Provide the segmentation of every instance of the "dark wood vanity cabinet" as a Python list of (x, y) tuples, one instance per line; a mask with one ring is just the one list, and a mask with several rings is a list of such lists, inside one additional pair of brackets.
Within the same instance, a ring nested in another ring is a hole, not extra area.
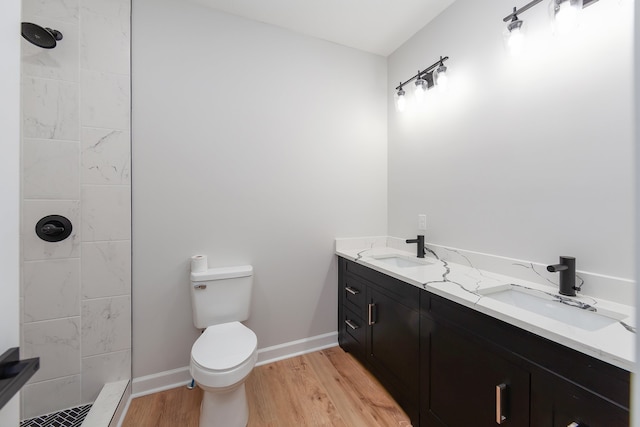
[[(629, 427), (630, 376), (629, 372), (474, 310), (424, 291), (421, 295), (421, 426), (459, 426), (461, 419), (450, 416), (449, 411), (457, 407), (455, 402), (448, 407), (437, 394), (447, 389), (447, 378), (456, 378), (463, 383), (456, 394), (460, 399), (457, 406), (462, 412), (472, 412), (475, 426), (495, 426), (501, 415), (505, 417), (502, 425), (524, 427)], [(498, 393), (497, 385), (505, 385)], [(455, 372), (458, 368), (465, 373)]]
[(518, 427), (629, 427), (630, 376), (629, 372), (556, 343), (509, 324), (353, 262), (339, 258), (339, 343), (344, 350), (350, 352), (376, 376), (411, 418), (414, 427), (457, 427), (462, 426), (487, 427), (499, 425)]
[(339, 275), (339, 342), (341, 347), (352, 354), (375, 375), (405, 411), (415, 426), (419, 425), (419, 356), (420, 352), (419, 321), (419, 289), (403, 282), (340, 258)]

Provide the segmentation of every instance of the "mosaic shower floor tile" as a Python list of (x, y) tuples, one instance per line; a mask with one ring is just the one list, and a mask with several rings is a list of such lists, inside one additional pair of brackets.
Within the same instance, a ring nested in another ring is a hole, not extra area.
[(82, 423), (89, 411), (92, 405), (91, 404), (65, 410), (58, 412), (26, 420), (21, 421), (20, 427), (80, 427)]

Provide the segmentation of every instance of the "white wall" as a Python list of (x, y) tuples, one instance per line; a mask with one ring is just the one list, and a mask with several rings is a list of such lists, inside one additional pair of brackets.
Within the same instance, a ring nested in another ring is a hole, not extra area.
[[(0, 55), (3, 59), (0, 71), (0, 121), (2, 152), (0, 159), (0, 220), (3, 225), (0, 230), (0, 354), (9, 348), (19, 346), (19, 159), (20, 63), (20, 0), (3, 1), (0, 17)], [(15, 396), (0, 412), (0, 426), (17, 426), (19, 422), (19, 396)]]
[(634, 179), (632, 61), (633, 22), (632, 1), (600, 1), (585, 9), (583, 23), (572, 39), (560, 41), (551, 35), (546, 4), (537, 6), (520, 16), (529, 24), (530, 51), (520, 61), (509, 58), (502, 45), (503, 17), (510, 12), (514, 2), (506, 0), (489, 1), (459, 0), (389, 57), (389, 86), (394, 86), (434, 62), (441, 55), (449, 55), (450, 92), (433, 97), (427, 111), (395, 113), (389, 90), (389, 235), (410, 237), (416, 234), (418, 213), (428, 214), (427, 242), (544, 263), (554, 262), (560, 254), (577, 256), (578, 269), (625, 278), (634, 278), (633, 234), (634, 224), (633, 185)]
[(252, 312), (247, 325), (256, 332), (260, 348), (336, 331), (337, 294), (334, 237), (386, 234), (386, 59), (204, 8), (189, 2), (170, 0), (140, 0), (133, 3), (133, 267), (133, 376), (138, 377), (189, 365), (190, 349), (198, 334), (192, 323), (189, 289), (189, 256), (200, 253), (208, 255), (211, 267), (251, 263), (255, 270)]

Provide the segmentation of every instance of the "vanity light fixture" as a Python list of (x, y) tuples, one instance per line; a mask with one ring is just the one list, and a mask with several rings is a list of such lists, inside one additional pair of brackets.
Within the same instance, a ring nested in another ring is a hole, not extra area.
[(438, 61), (422, 71), (418, 70), (418, 73), (404, 82), (400, 82), (395, 89), (395, 103), (397, 111), (401, 112), (405, 111), (407, 104), (406, 93), (403, 87), (415, 80), (415, 91), (414, 93), (417, 103), (421, 103), (424, 101), (427, 91), (435, 85), (441, 86), (441, 89), (446, 89), (448, 80), (447, 73), (447, 68), (444, 64), (450, 57), (441, 57)]
[[(555, 31), (561, 36), (570, 32), (577, 26), (582, 9), (594, 3), (599, 0), (550, 0), (549, 7), (549, 11)], [(518, 16), (544, 0), (533, 0), (521, 8), (513, 8), (513, 12), (504, 18), (503, 21), (508, 23), (504, 36), (507, 49), (514, 55), (518, 55), (522, 49), (524, 44), (524, 23)]]

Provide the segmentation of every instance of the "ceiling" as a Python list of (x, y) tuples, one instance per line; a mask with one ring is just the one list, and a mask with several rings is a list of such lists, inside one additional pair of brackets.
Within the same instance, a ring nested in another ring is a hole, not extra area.
[(194, 0), (199, 3), (221, 11), (288, 29), (297, 32), (383, 56), (388, 56), (419, 30), (456, 0)]

